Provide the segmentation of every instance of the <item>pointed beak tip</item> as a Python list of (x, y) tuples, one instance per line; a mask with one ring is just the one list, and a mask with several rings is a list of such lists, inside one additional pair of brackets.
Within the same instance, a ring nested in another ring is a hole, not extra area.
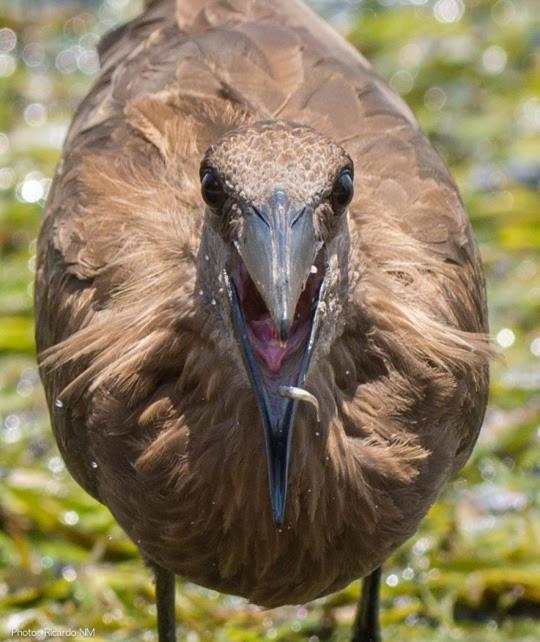
[(281, 528), (283, 526), (285, 511), (285, 499), (286, 495), (284, 489), (274, 489), (274, 492), (272, 494), (272, 507), (273, 519), (274, 523), (277, 528)]
[(280, 345), (282, 348), (286, 347), (290, 331), (290, 324), (288, 319), (282, 319), (279, 323), (279, 327), (278, 329), (279, 333)]
[(284, 518), (284, 510), (282, 509), (280, 510), (274, 509), (273, 513), (274, 523), (277, 528), (281, 528), (283, 526)]

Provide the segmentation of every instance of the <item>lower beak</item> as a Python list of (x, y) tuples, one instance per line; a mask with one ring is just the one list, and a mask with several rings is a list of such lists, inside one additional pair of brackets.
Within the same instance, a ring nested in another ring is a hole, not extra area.
[[(276, 191), (264, 208), (250, 210), (245, 214), (242, 238), (236, 244), (237, 251), (266, 306), (280, 338), (282, 345), (286, 345), (294, 319), (298, 301), (310, 274), (310, 270), (322, 246), (316, 235), (313, 222), (313, 211), (309, 208), (296, 209), (291, 207), (284, 192)], [(277, 525), (283, 524), (286, 500), (290, 451), (297, 401), (280, 395), (280, 389), (284, 386), (302, 386), (308, 369), (315, 335), (317, 330), (317, 307), (313, 317), (309, 336), (295, 374), (276, 372), (270, 385), (261, 374), (260, 367), (251, 349), (244, 317), (236, 288), (226, 274), (234, 327), (241, 347), (245, 365), (256, 397), (264, 429), (270, 492), (274, 520)]]

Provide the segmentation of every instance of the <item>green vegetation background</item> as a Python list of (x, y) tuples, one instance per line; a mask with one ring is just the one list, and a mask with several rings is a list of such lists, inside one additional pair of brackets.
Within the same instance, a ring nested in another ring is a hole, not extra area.
[[(505, 359), (494, 365), (491, 404), (478, 446), (466, 469), (450, 483), (415, 537), (386, 564), (382, 597), (385, 640), (443, 641), (469, 639), (479, 642), (540, 641), (540, 99), (540, 29), (538, 5), (531, 0), (423, 0), (335, 2), (312, 2), (334, 22), (407, 100), (459, 183), (481, 247), (489, 281), (492, 332)], [(95, 43), (99, 34), (136, 12), (138, 3), (129, 0), (41, 2), (0, 0), (0, 103), (0, 639), (11, 639), (11, 629), (95, 627), (96, 640), (156, 640), (152, 583), (135, 550), (105, 510), (78, 488), (65, 470), (52, 439), (35, 365), (32, 319), (32, 288), (35, 242), (42, 206), (69, 118), (96, 73)], [(346, 641), (359, 585), (306, 606), (265, 612), (228, 597), (178, 581), (179, 639), (185, 642), (279, 640)]]

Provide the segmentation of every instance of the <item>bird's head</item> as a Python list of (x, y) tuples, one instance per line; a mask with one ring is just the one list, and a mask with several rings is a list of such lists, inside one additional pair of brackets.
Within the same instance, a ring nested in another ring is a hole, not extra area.
[(261, 122), (231, 132), (209, 149), (201, 164), (200, 173), (202, 197), (206, 205), (205, 231), (201, 248), (201, 268), (205, 285), (222, 293), (221, 305), (215, 306), (216, 314), (227, 315), (226, 324), (231, 330), (256, 398), (265, 434), (271, 500), (275, 523), (280, 524), (284, 517), (290, 445), (297, 401), (304, 400), (314, 404), (313, 422), (318, 421), (318, 400), (303, 387), (306, 380), (309, 388), (309, 364), (329, 346), (336, 331), (336, 320), (346, 295), (348, 234), (347, 211), (353, 196), (353, 163), (340, 146), (307, 127), (281, 122)]

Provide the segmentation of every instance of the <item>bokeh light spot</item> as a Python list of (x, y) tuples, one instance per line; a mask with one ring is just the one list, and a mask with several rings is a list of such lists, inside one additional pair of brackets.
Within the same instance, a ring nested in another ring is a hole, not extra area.
[(460, 0), (438, 0), (435, 4), (433, 10), (433, 14), (437, 21), (444, 23), (454, 23), (460, 20), (464, 14), (465, 8), (463, 2)]
[(507, 61), (507, 53), (503, 48), (497, 45), (489, 46), (483, 53), (482, 58), (482, 64), (486, 72), (493, 75), (501, 73), (505, 68)]
[(509, 348), (514, 344), (515, 340), (515, 335), (513, 331), (509, 328), (504, 328), (498, 332), (496, 336), (496, 340), (498, 344), (503, 348)]
[(9, 52), (16, 48), (17, 42), (17, 36), (15, 32), (11, 29), (7, 28), (0, 28), (0, 51), (5, 52)]
[(2, 53), (0, 56), (0, 77), (6, 78), (12, 76), (16, 69), (17, 65), (16, 60), (14, 56), (10, 54)]

